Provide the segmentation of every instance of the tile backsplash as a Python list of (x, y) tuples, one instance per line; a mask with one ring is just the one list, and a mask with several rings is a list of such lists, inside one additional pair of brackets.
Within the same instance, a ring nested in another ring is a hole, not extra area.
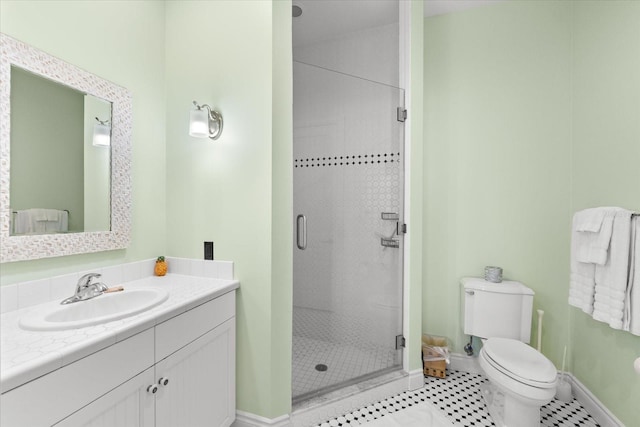
[[(82, 275), (91, 272), (103, 274), (100, 280), (111, 287), (153, 275), (155, 258), (147, 260), (94, 269), (48, 278), (8, 285), (0, 287), (0, 314), (54, 300), (61, 300), (72, 295), (78, 280)], [(167, 257), (168, 272), (174, 274), (224, 279), (230, 280), (234, 278), (233, 262), (227, 261), (207, 260)]]

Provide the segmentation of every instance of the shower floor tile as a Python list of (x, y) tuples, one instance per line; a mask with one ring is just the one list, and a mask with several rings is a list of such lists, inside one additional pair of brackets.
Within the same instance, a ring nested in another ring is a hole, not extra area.
[[(336, 418), (320, 423), (315, 427), (365, 425), (370, 421), (382, 418), (387, 415), (416, 405), (422, 402), (429, 402), (433, 405), (455, 426), (495, 426), (488, 413), (480, 394), (480, 385), (488, 380), (482, 375), (450, 370), (446, 379), (441, 379), (430, 377), (425, 378), (425, 387), (414, 391), (405, 392)], [(556, 399), (541, 408), (541, 427), (599, 427), (599, 425), (575, 398), (567, 404)]]
[[(364, 348), (343, 343), (334, 343), (326, 341), (298, 336), (293, 336), (292, 391), (294, 399), (305, 394), (324, 389), (340, 383), (394, 366), (397, 351), (382, 347)], [(315, 368), (319, 365), (324, 365), (327, 369), (321, 372)]]

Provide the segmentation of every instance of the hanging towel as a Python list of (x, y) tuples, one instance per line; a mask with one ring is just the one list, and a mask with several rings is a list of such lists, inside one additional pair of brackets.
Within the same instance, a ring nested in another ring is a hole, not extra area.
[(33, 225), (35, 221), (32, 217), (30, 210), (20, 210), (15, 213), (14, 228), (14, 234), (25, 234), (33, 232)]
[(64, 232), (68, 232), (68, 212), (62, 210), (50, 209), (32, 208), (34, 209), (18, 210), (15, 217), (14, 234), (38, 234)]
[(632, 334), (640, 336), (640, 216), (636, 215), (633, 219), (632, 226), (632, 237), (629, 278), (627, 289), (627, 298), (625, 306), (625, 310), (624, 329), (630, 331)]
[(54, 209), (37, 209), (38, 212), (37, 217), (46, 219), (40, 219), (36, 221), (36, 231), (42, 233), (51, 233), (68, 232), (68, 214), (66, 211)]
[(629, 275), (629, 262), (631, 227), (632, 212), (621, 208), (615, 214), (608, 256), (604, 265), (595, 265), (595, 288), (593, 318), (608, 323), (613, 329), (623, 329), (624, 306), (626, 298)]
[(579, 212), (574, 215), (573, 220), (571, 247), (570, 270), (571, 268), (569, 295), (569, 304), (578, 308), (590, 315), (593, 311), (595, 284), (595, 265), (591, 263), (585, 263), (578, 261), (577, 256), (580, 240), (579, 232), (577, 231), (578, 225), (581, 220)]
[(577, 246), (577, 250), (576, 257), (578, 261), (585, 263), (591, 263), (602, 265), (606, 263), (608, 251), (613, 230), (613, 225), (615, 214), (621, 210), (620, 208), (604, 207), (599, 208), (593, 208), (577, 212), (575, 216), (574, 231), (576, 232)]
[(46, 209), (47, 220), (45, 223), (45, 233), (53, 233), (68, 232), (68, 213), (62, 210)]
[(596, 233), (600, 231), (605, 215), (607, 211), (607, 208), (590, 208), (577, 212), (575, 215), (575, 230), (581, 232), (592, 232)]

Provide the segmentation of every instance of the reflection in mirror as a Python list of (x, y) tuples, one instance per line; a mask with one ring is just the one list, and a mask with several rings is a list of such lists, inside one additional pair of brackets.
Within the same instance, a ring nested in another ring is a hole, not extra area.
[(35, 74), (16, 66), (11, 66), (11, 144), (10, 204), (12, 211), (11, 235), (66, 232), (103, 231), (110, 230), (110, 152), (109, 147), (95, 146), (93, 142), (93, 132), (96, 122), (95, 117), (102, 117), (107, 122), (111, 120), (111, 103)]
[[(131, 132), (132, 110), (131, 93), (124, 88), (8, 36), (0, 32), (0, 170), (0, 262), (11, 262), (127, 248), (131, 235)], [(25, 216), (17, 214), (31, 210), (37, 224), (27, 231)]]
[[(111, 174), (110, 165), (110, 126), (106, 123), (110, 123), (112, 106), (110, 102), (85, 94), (84, 99), (84, 209), (84, 224), (83, 231), (103, 231), (110, 230), (110, 178)], [(104, 145), (95, 137), (95, 128), (106, 130), (106, 140)]]

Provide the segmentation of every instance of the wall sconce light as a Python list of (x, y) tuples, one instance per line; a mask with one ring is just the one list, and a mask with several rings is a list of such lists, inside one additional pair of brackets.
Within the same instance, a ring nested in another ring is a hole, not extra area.
[(94, 124), (93, 133), (93, 146), (102, 147), (106, 147), (110, 146), (110, 140), (111, 128), (109, 120), (101, 121), (97, 116), (96, 119), (97, 123)]
[(196, 109), (190, 111), (190, 120), (189, 135), (194, 137), (203, 138), (207, 137), (213, 140), (217, 140), (220, 136), (223, 128), (223, 119), (220, 113), (214, 110), (207, 104), (198, 105), (196, 101), (192, 101)]

